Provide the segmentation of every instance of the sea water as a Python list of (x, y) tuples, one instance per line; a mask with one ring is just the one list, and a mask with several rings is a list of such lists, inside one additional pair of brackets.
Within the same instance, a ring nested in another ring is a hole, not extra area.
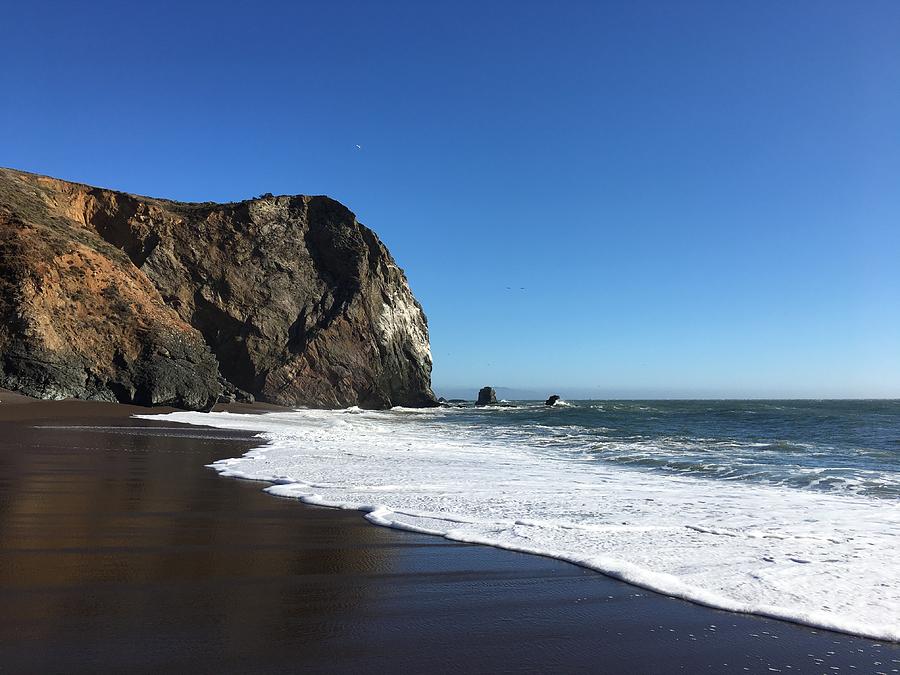
[(900, 401), (564, 401), (550, 408), (539, 402), (516, 402), (503, 406), (365, 411), (355, 408), (337, 411), (303, 410), (262, 414), (178, 412), (149, 418), (260, 432), (260, 447), (239, 458), (224, 459), (212, 465), (220, 474), (272, 482), (267, 492), (313, 504), (361, 510), (372, 523), (563, 559), (664, 594), (727, 610), (753, 613), (885, 640), (900, 641)]

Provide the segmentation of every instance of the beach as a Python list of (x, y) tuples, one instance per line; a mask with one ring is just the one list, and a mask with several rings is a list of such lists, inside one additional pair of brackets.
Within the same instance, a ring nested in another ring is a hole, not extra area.
[(0, 391), (0, 593), (5, 611), (0, 619), (0, 670), (11, 672), (164, 671), (267, 672), (284, 669), (318, 672), (577, 670), (600, 672), (899, 672), (900, 647), (770, 619), (715, 610), (659, 595), (561, 561), (373, 526), (357, 512), (316, 507), (262, 493), (265, 483), (220, 477), (205, 465), (259, 446), (250, 433), (132, 418), (155, 410), (96, 402), (37, 402)]

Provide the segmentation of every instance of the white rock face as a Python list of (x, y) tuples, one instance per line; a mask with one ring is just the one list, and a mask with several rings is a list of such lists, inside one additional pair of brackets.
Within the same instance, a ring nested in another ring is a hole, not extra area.
[(389, 287), (378, 321), (378, 330), (383, 346), (399, 343), (406, 346), (418, 360), (431, 364), (432, 360), (426, 319), (420, 304), (416, 301), (401, 270), (395, 266), (392, 266), (403, 280)]

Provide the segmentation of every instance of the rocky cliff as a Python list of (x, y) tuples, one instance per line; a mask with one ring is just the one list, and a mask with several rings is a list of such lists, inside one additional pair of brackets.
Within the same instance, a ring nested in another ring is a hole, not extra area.
[(223, 392), (245, 391), (264, 401), (293, 406), (386, 408), (393, 405), (422, 406), (435, 404), (430, 385), (431, 360), (426, 319), (402, 272), (380, 240), (340, 203), (322, 196), (267, 196), (236, 203), (182, 203), (133, 195), (0, 168), (0, 386), (43, 398), (73, 397), (194, 408), (208, 407)]

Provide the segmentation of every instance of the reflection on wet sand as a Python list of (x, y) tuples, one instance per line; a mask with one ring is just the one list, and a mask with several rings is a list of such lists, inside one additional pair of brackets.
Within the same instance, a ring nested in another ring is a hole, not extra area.
[[(384, 568), (391, 549), (370, 541), (373, 530), (361, 523), (347, 527), (313, 518), (284, 517), (286, 509), (296, 513), (296, 505), (260, 493), (260, 485), (224, 480), (203, 465), (230, 453), (239, 454), (253, 445), (235, 434), (177, 429), (150, 430), (126, 420), (106, 420), (106, 429), (38, 422), (32, 427), (3, 425), (0, 434), (0, 586), (6, 610), (0, 620), (0, 640), (70, 647), (96, 630), (118, 633), (123, 645), (148, 638), (142, 629), (152, 623), (156, 641), (177, 645), (202, 622), (206, 639), (224, 646), (271, 642), (300, 611), (312, 614), (308, 627), (327, 631), (330, 608), (350, 613), (367, 600), (367, 584), (328, 584), (311, 598), (309, 587), (289, 581), (333, 574), (354, 575)], [(162, 623), (168, 635), (157, 633)]]

